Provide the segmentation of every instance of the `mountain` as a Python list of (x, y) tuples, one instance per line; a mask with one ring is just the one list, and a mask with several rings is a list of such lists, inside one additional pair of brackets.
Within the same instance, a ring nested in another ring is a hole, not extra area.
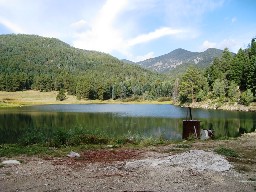
[(5, 73), (25, 72), (26, 74), (34, 76), (44, 74), (56, 75), (56, 73), (65, 72), (72, 74), (79, 75), (91, 70), (92, 71), (103, 70), (107, 73), (112, 74), (112, 71), (119, 70), (128, 74), (132, 74), (136, 71), (139, 73), (148, 73), (152, 74), (152, 72), (135, 65), (129, 65), (110, 55), (101, 52), (85, 50), (76, 48), (55, 38), (48, 38), (36, 35), (27, 35), (21, 34), (17, 35), (11, 34), (13, 35), (0, 35), (0, 74)]
[(126, 59), (122, 59), (121, 61), (127, 64), (137, 64), (134, 62)]
[(167, 54), (157, 57), (145, 60), (145, 61), (138, 62), (137, 64), (147, 69), (162, 73), (165, 73), (182, 66), (182, 68), (186, 68), (185, 65), (196, 65), (202, 68), (205, 68), (209, 66), (213, 61), (215, 57), (219, 57), (221, 56), (223, 51), (218, 49), (212, 48), (210, 48), (203, 52), (192, 52), (179, 48)]
[(90, 99), (99, 99), (103, 100), (112, 98), (113, 99), (121, 98), (124, 99), (135, 96), (146, 98), (151, 98), (164, 96), (168, 94), (162, 95), (163, 91), (154, 89), (159, 83), (163, 81), (163, 76), (134, 64), (127, 64), (112, 56), (101, 52), (84, 50), (75, 48), (55, 38), (48, 38), (35, 35), (25, 35), (21, 34), (17, 35), (0, 35), (0, 91), (20, 91), (33, 89), (42, 91), (65, 90), (70, 94), (75, 95), (79, 98)]

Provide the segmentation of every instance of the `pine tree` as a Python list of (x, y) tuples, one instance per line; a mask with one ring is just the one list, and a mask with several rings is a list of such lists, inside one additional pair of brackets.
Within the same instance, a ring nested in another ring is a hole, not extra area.
[(65, 90), (64, 89), (60, 89), (60, 90), (57, 95), (56, 98), (56, 100), (62, 101), (66, 99)]
[(192, 102), (192, 103), (196, 101), (197, 96), (201, 90), (205, 91), (205, 93), (208, 89), (208, 86), (206, 78), (204, 77), (198, 69), (194, 68), (189, 68), (186, 72), (182, 77), (180, 81), (179, 88), (179, 97), (181, 102)]

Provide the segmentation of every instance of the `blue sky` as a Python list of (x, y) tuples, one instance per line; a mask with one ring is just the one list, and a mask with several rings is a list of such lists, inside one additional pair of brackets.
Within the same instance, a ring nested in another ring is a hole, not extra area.
[(8, 34), (12, 33), (33, 34), (49, 37), (55, 37), (75, 47), (90, 50), (94, 50), (108, 53), (120, 59), (128, 59), (134, 61), (138, 61), (162, 55), (168, 53), (177, 48), (183, 48), (190, 51), (203, 51), (211, 47), (223, 49), (226, 47), (231, 51), (236, 53), (239, 48), (246, 48), (250, 42), (251, 38), (256, 37), (256, 0), (71, 0), (0, 0), (0, 34)]

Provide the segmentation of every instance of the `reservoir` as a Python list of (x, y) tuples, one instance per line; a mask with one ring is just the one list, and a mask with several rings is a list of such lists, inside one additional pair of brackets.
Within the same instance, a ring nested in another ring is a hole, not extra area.
[[(113, 137), (124, 136), (131, 137), (135, 136), (144, 137), (160, 137), (172, 140), (179, 140), (182, 136), (182, 121), (189, 118), (188, 109), (177, 106), (164, 104), (159, 105), (157, 104), (72, 104), (66, 105), (50, 105), (30, 106), (0, 110), (0, 143), (14, 143), (23, 136), (23, 133), (29, 130), (43, 130), (47, 131), (60, 128), (71, 132), (74, 128), (85, 129), (92, 133), (99, 134), (103, 133)], [(251, 132), (255, 130), (256, 126), (256, 113), (252, 112), (226, 111), (216, 110), (192, 109), (193, 119), (200, 120), (201, 129), (213, 129), (215, 133), (215, 138), (228, 137), (236, 137), (245, 132)]]

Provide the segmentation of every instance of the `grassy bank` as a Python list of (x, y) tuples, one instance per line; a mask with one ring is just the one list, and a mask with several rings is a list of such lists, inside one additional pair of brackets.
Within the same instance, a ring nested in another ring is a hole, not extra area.
[(119, 136), (110, 135), (102, 130), (95, 129), (91, 130), (84, 129), (83, 127), (74, 127), (71, 129), (56, 128), (52, 129), (28, 128), (16, 136), (14, 140), (5, 140), (2, 137), (2, 142), (0, 146), (0, 156), (10, 156), (22, 154), (32, 155), (39, 154), (50, 154), (55, 155), (62, 154), (62, 151), (70, 150), (71, 148), (74, 150), (79, 151), (82, 149), (89, 149), (111, 147), (134, 146), (132, 147), (141, 146), (154, 145), (170, 143), (170, 141), (166, 140), (161, 137), (146, 137), (138, 134), (134, 134), (128, 133), (127, 135)]
[(143, 100), (140, 98), (129, 98), (121, 100), (120, 99), (114, 100), (78, 100), (75, 96), (71, 95), (67, 95), (67, 97), (65, 100), (61, 101), (56, 100), (58, 92), (57, 91), (47, 92), (43, 92), (30, 90), (28, 91), (6, 92), (0, 91), (0, 108), (17, 107), (29, 105), (34, 105), (57, 104), (174, 104), (174, 105), (187, 107), (189, 106), (193, 108), (214, 109), (218, 109), (236, 111), (256, 111), (256, 102), (252, 103), (248, 106), (241, 105), (237, 103), (231, 102), (222, 103), (217, 100), (208, 100), (200, 102), (180, 104), (181, 103), (175, 103), (169, 98), (160, 98), (157, 100)]
[(34, 105), (55, 104), (95, 104), (120, 103), (124, 103), (145, 104), (171, 104), (171, 101), (169, 101), (165, 99), (159, 99), (158, 101), (138, 100), (134, 99), (118, 100), (103, 100), (105, 101), (99, 100), (78, 100), (75, 96), (71, 95), (67, 95), (67, 97), (64, 101), (60, 101), (56, 100), (56, 95), (57, 97), (58, 92), (54, 91), (50, 92), (43, 92), (31, 90), (27, 91), (7, 92), (0, 91), (0, 108), (15, 107), (27, 105)]
[[(114, 138), (106, 137), (91, 135), (82, 135), (76, 136), (68, 138), (63, 144), (60, 144), (58, 138), (57, 140), (51, 139), (51, 143), (47, 142), (40, 142), (32, 144), (25, 144), (20, 142), (13, 144), (0, 144), (0, 157), (10, 157), (22, 155), (26, 155), (31, 156), (31, 155), (46, 156), (60, 156), (58, 157), (64, 156), (71, 151), (81, 152), (82, 151), (94, 149), (99, 149), (122, 148), (141, 148), (151, 146), (156, 146), (165, 145), (169, 144), (174, 143), (173, 141), (165, 140), (161, 138), (124, 138), (126, 137), (118, 138)], [(76, 137), (81, 137), (79, 142), (72, 143), (68, 143)]]

